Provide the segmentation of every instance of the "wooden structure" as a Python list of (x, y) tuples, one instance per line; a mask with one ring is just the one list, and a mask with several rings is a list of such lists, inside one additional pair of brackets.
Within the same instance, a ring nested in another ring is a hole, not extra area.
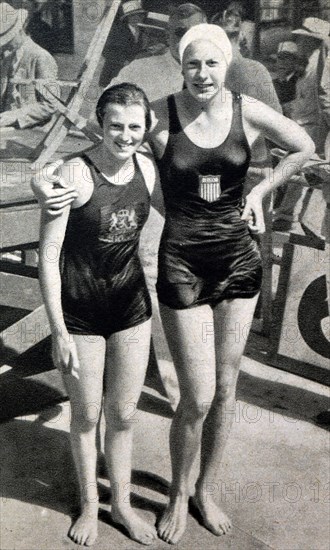
[[(1, 355), (2, 367), (11, 358), (25, 352), (50, 334), (48, 322), (42, 301), (39, 289), (37, 268), (34, 261), (30, 261), (31, 252), (37, 248), (39, 237), (39, 207), (30, 188), (30, 182), (32, 173), (31, 162), (34, 158), (34, 151), (42, 136), (40, 129), (16, 131), (8, 134), (5, 142), (6, 129), (1, 132), (2, 145), (0, 166), (1, 174), (0, 217), (1, 239), (0, 248), (1, 252), (0, 271), (0, 305), (31, 312), (12, 326), (6, 328), (0, 334)], [(58, 157), (84, 149), (90, 142), (83, 138), (70, 137), (63, 142), (61, 147), (58, 151)], [(5, 255), (14, 251), (20, 251), (21, 261), (8, 261)], [(14, 152), (17, 156), (16, 160), (10, 159)]]
[[(281, 267), (276, 296), (273, 307), (273, 313), (271, 337), (270, 361), (275, 365), (325, 384), (330, 385), (330, 298), (329, 291), (330, 267), (329, 226), (329, 207), (324, 198), (320, 184), (308, 190), (301, 215), (301, 232), (291, 232), (289, 241), (284, 244), (280, 267)], [(323, 181), (325, 185), (329, 185), (330, 166), (328, 162), (320, 162), (306, 169), (312, 171), (319, 182)]]
[[(78, 78), (77, 85), (73, 86), (66, 105), (54, 98), (59, 111), (51, 130), (46, 134), (38, 129), (13, 132), (10, 128), (1, 130), (1, 179), (0, 216), (1, 238), (0, 249), (2, 253), (20, 250), (22, 261), (18, 263), (9, 262), (2, 259), (0, 264), (1, 304), (28, 310), (32, 307), (33, 311), (12, 326), (6, 328), (0, 335), (0, 341), (2, 348), (2, 362), (13, 355), (18, 355), (26, 351), (50, 334), (47, 317), (41, 299), (37, 281), (37, 269), (36, 265), (28, 266), (27, 251), (35, 249), (38, 245), (39, 235), (39, 209), (30, 188), (30, 183), (33, 165), (39, 170), (49, 161), (55, 158), (55, 154), (60, 157), (67, 153), (84, 149), (88, 143), (82, 138), (70, 138), (64, 142), (71, 124), (75, 124), (82, 129), (84, 125), (79, 114), (87, 90), (90, 85), (105, 43), (120, 4), (117, 0), (113, 0), (105, 12), (88, 50)], [(49, 93), (46, 83), (38, 83), (39, 88)]]

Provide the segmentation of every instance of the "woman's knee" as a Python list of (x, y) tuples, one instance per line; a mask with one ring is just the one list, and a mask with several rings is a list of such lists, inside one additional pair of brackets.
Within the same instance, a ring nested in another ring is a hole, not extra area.
[(104, 410), (105, 417), (107, 428), (108, 429), (119, 431), (124, 431), (132, 429), (137, 420), (136, 417), (136, 403), (127, 402), (125, 403), (120, 403), (118, 402), (114, 404), (105, 403)]
[(179, 412), (191, 421), (194, 422), (205, 419), (212, 405), (214, 393), (210, 392), (209, 393), (201, 396), (196, 396), (189, 398), (186, 397), (181, 399), (179, 406)]
[(79, 429), (79, 431), (84, 432), (89, 432), (95, 430), (97, 425), (99, 422), (101, 414), (101, 404), (97, 403), (91, 403), (87, 405), (83, 405), (77, 404), (71, 405), (71, 427)]
[(221, 404), (226, 403), (234, 399), (235, 399), (236, 393), (236, 379), (232, 380), (230, 380), (219, 383), (217, 386), (215, 394), (215, 400), (217, 403), (221, 405)]

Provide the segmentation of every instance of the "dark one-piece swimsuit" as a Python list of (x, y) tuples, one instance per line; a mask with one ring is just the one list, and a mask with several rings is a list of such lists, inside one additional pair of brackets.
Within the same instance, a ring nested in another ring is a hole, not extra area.
[(79, 208), (71, 210), (61, 254), (60, 266), (62, 289), (62, 306), (66, 325), (69, 333), (87, 335), (101, 335), (107, 338), (112, 334), (138, 325), (151, 317), (151, 303), (138, 253), (139, 239), (141, 231), (148, 217), (150, 206), (150, 195), (135, 157), (135, 176), (130, 182), (123, 185), (115, 185), (106, 180), (85, 154), (82, 158), (90, 170), (94, 184), (94, 191), (88, 202)]
[(221, 145), (211, 148), (203, 148), (192, 143), (183, 130), (177, 112), (174, 95), (168, 98), (169, 123), (169, 139), (163, 156), (158, 163), (166, 211), (166, 219), (159, 250), (157, 291), (160, 302), (174, 309), (181, 309), (193, 307), (203, 304), (209, 304), (213, 307), (223, 300), (237, 298), (251, 298), (259, 292), (262, 278), (262, 269), (259, 247), (249, 231), (247, 223), (241, 220), (243, 187), (250, 160), (250, 149), (244, 131), (242, 121), (241, 98), (238, 94), (232, 94), (233, 112), (231, 128), (227, 137)]

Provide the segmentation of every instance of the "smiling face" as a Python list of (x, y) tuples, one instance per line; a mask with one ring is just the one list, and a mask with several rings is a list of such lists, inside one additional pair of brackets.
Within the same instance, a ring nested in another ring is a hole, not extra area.
[(123, 105), (115, 103), (111, 103), (106, 106), (103, 121), (103, 142), (110, 155), (115, 159), (125, 162), (135, 153), (143, 141), (146, 129), (146, 118), (145, 111), (142, 105), (136, 104)]
[(221, 50), (214, 44), (206, 40), (197, 40), (188, 45), (183, 55), (182, 66), (182, 70), (186, 85), (189, 92), (194, 98), (201, 102), (206, 102), (213, 98), (220, 91), (224, 85), (227, 68), (227, 62)]

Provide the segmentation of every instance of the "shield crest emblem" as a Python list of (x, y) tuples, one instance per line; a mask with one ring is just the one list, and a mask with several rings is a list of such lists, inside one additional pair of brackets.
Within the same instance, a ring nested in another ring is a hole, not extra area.
[(199, 175), (199, 196), (204, 200), (209, 202), (213, 202), (219, 199), (221, 194), (221, 179), (220, 175)]

